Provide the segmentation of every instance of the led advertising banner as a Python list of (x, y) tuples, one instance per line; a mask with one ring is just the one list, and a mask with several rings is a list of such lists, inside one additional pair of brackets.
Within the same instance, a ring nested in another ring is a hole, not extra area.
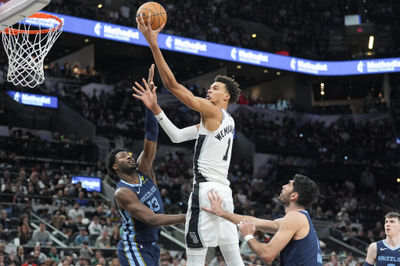
[[(381, 73), (400, 72), (400, 58), (391, 58), (367, 60), (335, 61), (316, 61), (264, 52), (241, 48), (182, 37), (160, 33), (159, 36), (159, 45), (161, 49), (213, 58), (241, 63), (256, 65), (262, 67), (271, 68), (314, 75), (323, 76), (333, 76), (356, 75)], [(137, 28), (123, 26), (80, 18), (59, 14), (54, 14), (64, 21), (64, 31), (71, 33), (129, 43), (137, 45), (147, 46), (147, 42), (140, 32)], [(28, 19), (34, 26), (39, 23), (33, 19)], [(47, 26), (52, 26), (57, 21), (49, 21)]]
[(17, 102), (21, 104), (39, 107), (49, 108), (53, 108), (54, 109), (58, 108), (58, 98), (53, 96), (43, 95), (37, 94), (27, 93), (16, 91), (9, 90), (8, 89), (7, 94)]
[(102, 189), (101, 182), (101, 178), (97, 177), (79, 176), (72, 176), (71, 182), (73, 183), (71, 184), (77, 184), (75, 183), (81, 182), (83, 188), (90, 192), (93, 191), (101, 192), (101, 187)]

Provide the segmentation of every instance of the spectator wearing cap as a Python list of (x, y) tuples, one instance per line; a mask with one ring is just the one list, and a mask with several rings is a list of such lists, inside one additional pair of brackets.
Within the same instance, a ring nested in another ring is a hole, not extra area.
[(32, 242), (35, 243), (40, 243), (40, 245), (47, 245), (51, 244), (51, 235), (46, 229), (46, 224), (42, 222), (40, 222), (39, 229), (34, 231), (32, 238)]
[(80, 230), (79, 234), (75, 237), (74, 241), (74, 245), (77, 246), (82, 246), (84, 242), (89, 243), (90, 241), (90, 240), (85, 227), (81, 227)]

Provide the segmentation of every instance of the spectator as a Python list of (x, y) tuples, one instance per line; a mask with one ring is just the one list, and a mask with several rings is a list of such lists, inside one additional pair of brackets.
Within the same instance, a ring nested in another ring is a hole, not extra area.
[(100, 259), (104, 259), (103, 255), (101, 251), (102, 250), (96, 250), (94, 258), (91, 261), (91, 265), (98, 265), (96, 264), (101, 263), (100, 261), (102, 260)]
[(101, 235), (96, 239), (95, 246), (98, 248), (110, 248), (111, 244), (111, 239), (107, 232), (107, 231), (103, 230)]
[(34, 256), (34, 261), (39, 265), (45, 262), (46, 258), (47, 258), (45, 254), (41, 252), (41, 248), (40, 245), (35, 245), (34, 250), (29, 254)]
[(111, 221), (111, 218), (107, 218), (105, 223), (102, 228), (102, 230), (107, 232), (109, 236), (111, 236), (113, 231), (114, 226), (113, 225)]
[(80, 209), (80, 206), (78, 202), (75, 202), (72, 209), (68, 211), (68, 217), (73, 219), (75, 221), (77, 219), (78, 215), (82, 215), (80, 216), (85, 217), (83, 210)]
[(77, 246), (82, 246), (84, 242), (89, 244), (90, 242), (90, 240), (87, 234), (85, 227), (81, 227), (80, 230), (79, 234), (75, 237), (74, 241), (74, 245)]
[(7, 232), (12, 229), (11, 226), (10, 221), (7, 216), (7, 212), (4, 208), (2, 211), (1, 209), (0, 216), (0, 223), (3, 227), (4, 232)]
[(332, 252), (329, 258), (329, 262), (323, 265), (326, 266), (337, 266), (341, 265), (339, 264), (337, 256), (335, 252)]
[(38, 244), (46, 246), (47, 245), (51, 245), (51, 235), (46, 229), (46, 225), (44, 222), (40, 222), (39, 229), (35, 231), (34, 232), (32, 238), (32, 242)]
[(25, 225), (26, 228), (29, 233), (30, 234), (31, 234), (33, 230), (32, 229), (29, 223), (29, 218), (27, 214), (23, 214), (20, 219), (20, 223), (18, 227), (18, 231), (20, 231), (22, 229), (22, 225)]
[[(80, 228), (86, 228), (86, 224), (84, 223), (82, 215), (79, 214), (76, 219), (74, 223), (73, 222), (74, 226), (74, 231), (78, 231), (79, 229)], [(76, 230), (77, 228), (78, 230)]]
[(19, 260), (17, 258), (16, 251), (12, 251), (9, 255), (7, 259), (5, 261), (5, 265), (20, 265), (23, 263), (19, 263)]
[(87, 241), (83, 241), (82, 244), (82, 246), (80, 250), (80, 256), (84, 257), (88, 259), (90, 259), (94, 254), (94, 253), (91, 247), (89, 247), (89, 242)]
[(4, 225), (0, 224), (0, 239), (7, 240), (8, 240), (9, 236), (9, 232), (8, 231), (6, 232), (4, 231), (3, 226)]
[(100, 220), (104, 220), (106, 219), (103, 205), (98, 205), (96, 208), (96, 209), (93, 214), (93, 215), (98, 217)]
[(94, 216), (92, 221), (88, 227), (90, 236), (94, 236), (92, 235), (98, 236), (100, 235), (102, 230), (102, 226), (99, 224), (98, 217), (96, 216)]
[(20, 244), (23, 245), (27, 244), (32, 238), (32, 235), (29, 231), (26, 224), (24, 224), (21, 226), (20, 233), (19, 231), (18, 235), (20, 242)]
[(35, 259), (34, 255), (30, 254), (29, 253), (26, 257), (26, 259), (25, 263), (24, 263), (20, 266), (37, 266), (39, 265), (35, 263)]
[(90, 261), (89, 258), (83, 257), (85, 256), (80, 256), (78, 259), (77, 266), (88, 266), (90, 265)]
[(49, 255), (48, 257), (54, 261), (58, 263), (60, 262), (60, 257), (57, 251), (57, 248), (54, 246), (52, 246), (50, 250)]
[(116, 225), (114, 225), (113, 231), (111, 237), (111, 246), (113, 247), (117, 247), (120, 240), (120, 231), (118, 226)]
[(17, 265), (20, 265), (24, 263), (26, 259), (25, 257), (24, 248), (23, 246), (19, 246), (18, 245), (17, 250), (16, 258), (18, 262)]
[(80, 205), (78, 206), (88, 207), (90, 204), (91, 203), (89, 199), (84, 197), (86, 196), (85, 195), (83, 191), (80, 191), (77, 198), (74, 200)]
[(106, 217), (112, 219), (110, 220), (114, 223), (119, 223), (120, 219), (120, 217), (117, 212), (115, 206), (111, 206), (110, 210), (106, 213)]

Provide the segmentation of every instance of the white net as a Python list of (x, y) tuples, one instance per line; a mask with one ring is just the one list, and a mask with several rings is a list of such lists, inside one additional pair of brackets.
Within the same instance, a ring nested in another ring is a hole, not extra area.
[(54, 43), (60, 35), (63, 29), (63, 23), (57, 18), (53, 16), (41, 13), (36, 13), (28, 18), (19, 22), (17, 28), (10, 27), (2, 31), (2, 38), (4, 47), (8, 57), (8, 65), (7, 81), (11, 82), (15, 85), (33, 88), (44, 82), (44, 66), (43, 68), (44, 59)]

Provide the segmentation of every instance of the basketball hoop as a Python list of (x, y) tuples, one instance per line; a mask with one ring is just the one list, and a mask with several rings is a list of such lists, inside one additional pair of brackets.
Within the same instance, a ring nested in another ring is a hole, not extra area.
[(53, 15), (38, 12), (19, 22), (17, 28), (9, 27), (2, 31), (2, 36), (3, 44), (9, 60), (7, 77), (7, 81), (11, 82), (15, 85), (27, 86), (32, 88), (44, 82), (44, 74), (43, 65), (44, 59), (54, 43), (60, 35), (63, 29), (63, 21), (57, 17)]

